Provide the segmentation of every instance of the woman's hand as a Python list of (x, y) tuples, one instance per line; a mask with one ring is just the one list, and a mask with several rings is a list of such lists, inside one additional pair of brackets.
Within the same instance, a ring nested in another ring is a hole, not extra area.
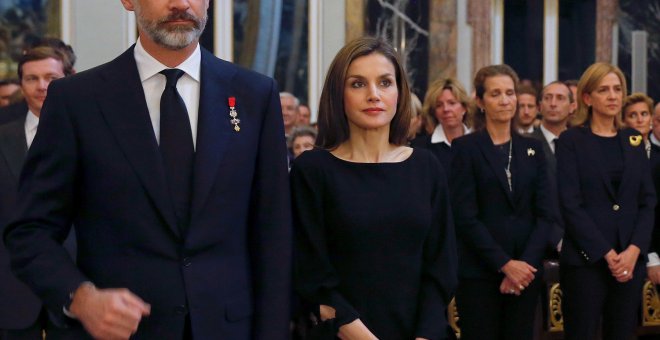
[(637, 246), (630, 244), (627, 249), (618, 254), (617, 258), (613, 266), (608, 264), (613, 276), (615, 277), (617, 281), (622, 283), (631, 280), (633, 277), (633, 272), (638, 259), (640, 253), (640, 249)]
[(336, 310), (332, 307), (325, 305), (320, 305), (319, 312), (319, 314), (322, 322), (330, 319), (334, 319), (336, 316)]
[(340, 339), (345, 340), (378, 340), (378, 338), (373, 334), (370, 331), (362, 322), (359, 318), (349, 323), (344, 325), (339, 328), (339, 332), (337, 335)]
[(520, 295), (522, 290), (511, 281), (508, 277), (504, 277), (501, 283), (500, 288), (500, 292), (503, 294), (514, 294), (518, 297)]
[(534, 278), (537, 271), (537, 269), (527, 263), (523, 261), (514, 260), (510, 260), (500, 269), (518, 290), (522, 290), (529, 285)]
[(657, 285), (660, 284), (660, 265), (654, 265), (656, 266), (647, 267), (647, 273), (648, 279)]

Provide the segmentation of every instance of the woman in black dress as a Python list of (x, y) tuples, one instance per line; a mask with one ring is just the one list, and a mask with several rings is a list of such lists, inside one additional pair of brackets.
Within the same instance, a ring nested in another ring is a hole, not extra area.
[(586, 70), (579, 81), (577, 93), (578, 109), (574, 127), (562, 133), (557, 143), (557, 174), (560, 202), (565, 225), (565, 233), (560, 260), (560, 281), (563, 294), (562, 305), (566, 339), (593, 339), (601, 324), (603, 339), (627, 339), (634, 333), (641, 296), (641, 289), (645, 276), (645, 261), (652, 233), (655, 198), (648, 159), (644, 147), (643, 136), (636, 130), (623, 127), (621, 120), (622, 102), (626, 95), (626, 79), (617, 67), (606, 63), (595, 63)]
[(506, 64), (483, 67), (475, 76), (476, 99), (480, 110), (475, 117), (477, 132), (455, 139), (452, 147), (453, 155), (451, 170), (451, 195), (458, 242), (459, 266), (459, 281), (456, 298), (461, 330), (461, 339), (532, 339), (535, 309), (542, 285), (540, 271), (547, 241), (547, 232), (556, 220), (557, 210), (548, 180), (543, 148), (540, 141), (518, 135), (512, 129), (511, 123), (517, 108), (516, 90), (518, 82), (517, 74)]
[(318, 149), (305, 152), (295, 162), (291, 172), (295, 227), (297, 236), (296, 277), (297, 289), (301, 296), (314, 305), (322, 320), (334, 324), (334, 334), (346, 339), (444, 339), (447, 335), (446, 307), (451, 298), (456, 280), (456, 257), (454, 233), (445, 175), (436, 158), (426, 150), (414, 150), (405, 146), (410, 118), (409, 90), (405, 72), (392, 47), (383, 41), (373, 38), (360, 38), (343, 47), (330, 66), (320, 100)]

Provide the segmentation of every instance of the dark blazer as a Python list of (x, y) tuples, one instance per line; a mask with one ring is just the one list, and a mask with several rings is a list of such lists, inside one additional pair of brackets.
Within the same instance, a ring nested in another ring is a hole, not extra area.
[(551, 198), (543, 148), (539, 141), (513, 133), (513, 157), (511, 166), (513, 189), (510, 193), (501, 157), (485, 129), (456, 139), (452, 144), (453, 156), (450, 180), (452, 203), (455, 220), (459, 254), (459, 278), (501, 278), (500, 268), (511, 259), (522, 260), (540, 270), (546, 246), (547, 232), (556, 219), (556, 209)]
[[(200, 339), (288, 339), (292, 238), (286, 151), (277, 84), (271, 79), (220, 60), (202, 48), (200, 99), (190, 224), (185, 234), (177, 227), (173, 204), (168, 194), (162, 162), (150, 119), (133, 52), (131, 48), (115, 60), (90, 70), (51, 83), (37, 135), (28, 155), (21, 179), (16, 218), (4, 235), (14, 272), (34, 290), (52, 312), (65, 319), (62, 310), (70, 293), (88, 279), (100, 288), (125, 287), (151, 305), (151, 315), (141, 321), (135, 339), (180, 339), (187, 314), (190, 318), (193, 337)], [(60, 244), (73, 222), (78, 240), (78, 266), (69, 260)], [(235, 96), (241, 130), (237, 133), (230, 122), (228, 99)], [(82, 332), (80, 326), (72, 325), (72, 332)]]
[[(650, 160), (651, 164), (651, 173), (652, 175), (656, 193), (656, 202), (657, 202), (658, 193), (660, 193), (660, 147), (652, 143)], [(660, 204), (656, 204), (655, 213), (655, 221), (652, 234), (652, 238), (650, 247), (648, 252), (655, 252), (660, 254)]]
[[(548, 170), (549, 181), (552, 188), (556, 188), (557, 178), (557, 166), (556, 157), (539, 126), (532, 131), (528, 136), (541, 141), (541, 142), (546, 160), (546, 167)], [(560, 240), (563, 238), (564, 231), (562, 220), (558, 219), (549, 232), (548, 237), (548, 246), (552, 253), (552, 256), (556, 258), (556, 248)], [(554, 205), (558, 207), (558, 198), (557, 191), (553, 190), (554, 195), (553, 198), (557, 203)]]
[(451, 157), (452, 155), (450, 146), (444, 142), (440, 143), (431, 143), (432, 135), (420, 135), (411, 141), (411, 147), (416, 148), (421, 148), (429, 150), (433, 153), (440, 162), (446, 172), (448, 172), (451, 165)]
[(600, 159), (596, 156), (599, 152), (599, 146), (593, 137), (589, 127), (575, 127), (563, 132), (557, 143), (558, 184), (561, 208), (565, 225), (565, 233), (560, 260), (570, 265), (581, 265), (592, 264), (602, 259), (609, 250), (623, 247), (617, 251), (623, 250), (633, 243), (641, 249), (640, 261), (645, 261), (653, 226), (653, 218), (656, 199), (650, 172), (649, 161), (645, 151), (643, 142), (635, 146), (630, 141), (631, 136), (641, 136), (635, 129), (625, 129), (618, 132), (623, 154), (624, 165), (623, 176), (619, 191), (615, 192), (610, 181), (606, 179)]
[(1, 108), (0, 109), (0, 124), (4, 124), (19, 119), (25, 119), (26, 114), (29, 110), (26, 102), (23, 99), (23, 101)]
[[(23, 164), (27, 148), (24, 123), (27, 112), (27, 105), (22, 117), (7, 123), (0, 125), (0, 231), (4, 231), (15, 208), (16, 195), (19, 175)], [(39, 315), (41, 308), (41, 303), (39, 299), (24, 283), (20, 281), (11, 273), (9, 263), (9, 255), (4, 245), (0, 243), (0, 329), (24, 329), (33, 324)]]

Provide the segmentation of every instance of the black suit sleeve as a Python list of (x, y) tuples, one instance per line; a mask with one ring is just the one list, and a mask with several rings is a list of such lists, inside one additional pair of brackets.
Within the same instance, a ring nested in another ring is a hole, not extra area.
[(77, 176), (78, 155), (74, 121), (68, 113), (64, 99), (66, 95), (61, 82), (57, 81), (50, 84), (49, 93), (41, 113), (40, 126), (26, 159), (19, 184), (18, 200), (15, 220), (5, 229), (4, 240), (9, 250), (12, 269), (18, 277), (28, 285), (42, 300), (54, 316), (66, 320), (61, 308), (68, 302), (70, 292), (74, 291), (87, 278), (79, 271), (62, 244), (69, 232), (72, 224), (74, 208), (78, 199), (74, 190)]
[(327, 305), (333, 307), (336, 311), (336, 322), (337, 327), (351, 322), (360, 316), (352, 305), (338, 292), (339, 278), (330, 260), (327, 244), (323, 205), (324, 189), (323, 177), (318, 168), (307, 162), (307, 158), (303, 155), (295, 161), (291, 173), (292, 196), (296, 239), (295, 275), (296, 289), (303, 298), (318, 305)]
[(444, 332), (447, 326), (446, 321), (446, 309), (453, 295), (457, 280), (457, 258), (453, 219), (450, 204), (448, 187), (445, 174), (439, 162), (435, 159), (431, 159), (435, 176), (433, 176), (435, 189), (432, 201), (433, 213), (431, 221), (434, 223), (424, 243), (422, 281), (418, 307), (418, 322), (416, 336), (428, 339), (437, 339), (444, 338)]
[(639, 159), (641, 174), (641, 184), (639, 189), (638, 200), (639, 204), (635, 222), (633, 225), (634, 229), (630, 243), (639, 247), (642, 255), (648, 252), (650, 245), (654, 227), (654, 211), (656, 204), (656, 193), (654, 189), (654, 184), (652, 179), (650, 165), (644, 149), (642, 147), (632, 150), (637, 152), (636, 158)]
[(453, 213), (456, 223), (456, 233), (458, 238), (474, 249), (474, 252), (480, 256), (492, 271), (498, 272), (511, 258), (489, 232), (487, 228), (479, 218), (479, 210), (477, 194), (475, 164), (474, 155), (478, 155), (480, 151), (476, 149), (476, 144), (472, 144), (463, 139), (456, 139), (452, 146), (454, 154), (452, 161), (450, 180)]
[(291, 293), (292, 241), (291, 209), (290, 200), (286, 151), (280, 102), (276, 83), (272, 80), (268, 100), (268, 111), (264, 112), (257, 163), (254, 179), (250, 213), (250, 251), (254, 276), (256, 313), (254, 321), (254, 339), (289, 339), (289, 328)]

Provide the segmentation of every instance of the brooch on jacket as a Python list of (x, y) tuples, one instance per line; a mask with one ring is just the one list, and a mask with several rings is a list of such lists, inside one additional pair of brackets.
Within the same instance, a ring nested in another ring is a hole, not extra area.
[(629, 139), (630, 145), (636, 147), (640, 145), (643, 139), (641, 135), (637, 135), (633, 136), (630, 136)]
[(237, 118), (238, 114), (235, 107), (236, 103), (236, 98), (232, 96), (228, 98), (228, 103), (230, 110), (229, 114), (231, 119), (230, 118), (230, 123), (234, 125), (234, 130), (237, 132), (241, 131), (240, 130), (240, 125), (239, 127), (240, 119)]
[(534, 156), (535, 154), (535, 150), (532, 148), (528, 148), (527, 151), (527, 155), (530, 156)]

